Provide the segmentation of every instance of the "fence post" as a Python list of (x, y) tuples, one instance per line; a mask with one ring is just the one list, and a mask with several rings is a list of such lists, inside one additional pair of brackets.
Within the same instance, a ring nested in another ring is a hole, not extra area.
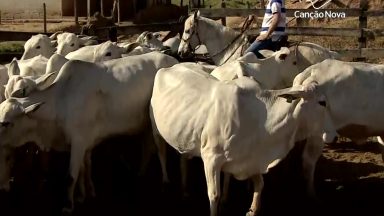
[(0, 11), (0, 25), (1, 23), (1, 9)]
[(47, 4), (43, 3), (43, 19), (44, 33), (45, 35), (47, 32), (47, 25), (46, 10), (46, 5)]
[(104, 5), (103, 0), (100, 0), (100, 10), (101, 16), (104, 16)]
[(91, 1), (89, 0), (87, 0), (87, 19), (90, 20), (91, 12)]
[(265, 4), (264, 0), (260, 0), (260, 7), (261, 9), (265, 9)]
[(121, 20), (120, 9), (120, 5), (119, 0), (117, 0), (117, 11), (118, 15), (117, 19), (118, 18), (117, 22), (119, 25)]
[(78, 19), (77, 3), (77, 0), (73, 0), (74, 6), (74, 13), (75, 21), (75, 25), (78, 25), (79, 24)]
[[(226, 17), (222, 17), (221, 19), (222, 25), (226, 26)], [(222, 8), (226, 8), (226, 5), (225, 0), (222, 0), (221, 5)]]
[(362, 49), (365, 48), (366, 48), (367, 43), (367, 39), (364, 34), (364, 29), (368, 28), (367, 27), (367, 19), (366, 12), (368, 9), (368, 1), (366, 0), (360, 0), (360, 12), (359, 21), (360, 37), (358, 38), (360, 54), (360, 57), (355, 60), (360, 61), (364, 61), (365, 59), (366, 58), (362, 56)]

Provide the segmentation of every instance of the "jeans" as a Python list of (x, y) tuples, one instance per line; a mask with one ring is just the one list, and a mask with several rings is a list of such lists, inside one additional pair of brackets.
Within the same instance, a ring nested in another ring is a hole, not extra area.
[(271, 38), (261, 41), (259, 41), (255, 40), (245, 52), (245, 53), (252, 52), (260, 59), (264, 59), (265, 58), (260, 52), (259, 54), (259, 50), (267, 49), (269, 50), (276, 51), (280, 49), (282, 44), (282, 40), (286, 40), (285, 39), (286, 36), (279, 36), (278, 40), (274, 41), (273, 42)]

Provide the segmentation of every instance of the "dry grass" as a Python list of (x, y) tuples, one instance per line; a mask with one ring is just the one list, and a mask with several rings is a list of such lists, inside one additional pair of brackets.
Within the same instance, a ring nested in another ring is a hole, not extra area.
[[(44, 28), (42, 22), (26, 22), (28, 21), (21, 22), (17, 21), (19, 22), (3, 22), (0, 26), (0, 31), (15, 31), (34, 32), (43, 32)], [(47, 31), (49, 32), (53, 32), (61, 30), (64, 31), (77, 32), (79, 31), (79, 27), (74, 24), (74, 22), (64, 21), (60, 22), (55, 22), (47, 23)]]

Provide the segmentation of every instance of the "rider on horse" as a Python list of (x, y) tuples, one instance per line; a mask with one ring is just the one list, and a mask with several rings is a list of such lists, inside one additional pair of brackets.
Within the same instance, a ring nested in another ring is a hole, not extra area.
[(253, 52), (258, 58), (265, 58), (261, 53), (260, 55), (259, 50), (266, 49), (270, 50), (275, 51), (279, 50), (287, 41), (287, 35), (285, 31), (286, 25), (286, 13), (284, 0), (269, 0), (265, 13), (260, 34), (245, 52), (245, 54), (249, 52)]

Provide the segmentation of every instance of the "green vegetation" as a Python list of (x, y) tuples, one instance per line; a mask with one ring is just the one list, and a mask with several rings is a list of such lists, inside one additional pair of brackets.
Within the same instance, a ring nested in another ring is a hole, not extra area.
[(8, 41), (4, 42), (0, 42), (0, 54), (3, 53), (21, 53), (25, 50), (24, 49), (23, 47), (25, 42), (21, 41)]

